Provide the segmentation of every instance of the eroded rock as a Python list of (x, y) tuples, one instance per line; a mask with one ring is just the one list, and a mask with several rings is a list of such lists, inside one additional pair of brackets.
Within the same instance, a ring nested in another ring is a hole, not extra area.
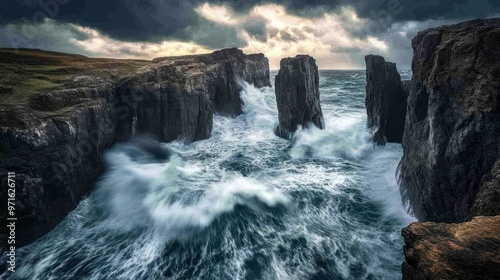
[[(16, 63), (21, 67), (28, 64), (30, 70), (36, 65), (61, 67), (65, 71), (61, 76), (68, 79), (57, 88), (40, 92), (26, 100), (14, 100), (0, 103), (0, 170), (2, 189), (0, 200), (7, 201), (7, 172), (16, 172), (16, 186), (17, 246), (22, 246), (42, 236), (55, 227), (79, 202), (90, 190), (103, 171), (103, 152), (116, 142), (125, 141), (135, 134), (146, 134), (160, 141), (184, 140), (188, 142), (209, 138), (211, 132), (213, 112), (234, 116), (241, 113), (240, 82), (246, 81), (258, 87), (270, 86), (268, 60), (262, 54), (248, 55), (237, 49), (227, 49), (205, 55), (156, 59), (151, 61), (92, 59), (81, 56), (52, 53), (34, 50), (0, 52), (0, 61), (4, 58), (9, 63)], [(0, 244), (6, 244), (5, 228), (0, 233)], [(5, 221), (6, 212), (0, 212)]]
[(395, 63), (387, 62), (382, 56), (374, 55), (368, 55), (365, 57), (366, 67), (366, 79), (367, 79), (365, 104), (367, 109), (367, 127), (373, 132), (373, 141), (379, 145), (384, 145), (388, 142), (393, 143), (401, 143), (404, 131), (407, 101), (408, 92), (404, 88)]
[(430, 222), (420, 223), (413, 223), (401, 231), (405, 242), (404, 252), (405, 260), (402, 266), (403, 279), (409, 280), (432, 279), (500, 279), (500, 216), (488, 217), (479, 216), (468, 222), (454, 224), (434, 223)]
[(413, 72), (412, 85), (408, 101), (408, 110), (403, 141), (404, 155), (400, 164), (402, 193), (408, 198), (418, 219), (422, 221), (451, 222), (464, 221), (470, 216), (471, 210), (485, 175), (489, 174), (495, 162), (500, 156), (500, 54), (500, 19), (477, 20), (420, 31), (412, 42), (414, 53), (412, 68)]
[(275, 88), (277, 104), (279, 115), (279, 123), (275, 131), (276, 135), (288, 139), (290, 139), (293, 132), (297, 130), (298, 126), (307, 126), (311, 124), (321, 129), (325, 127), (323, 116), (320, 103), (319, 80), (319, 74), (315, 59), (307, 55), (298, 55), (293, 58), (283, 58), (280, 63), (280, 69), (275, 79)]
[(471, 217), (478, 216), (491, 216), (500, 215), (500, 160), (497, 160), (492, 169), (490, 174), (485, 175), (482, 179), (482, 183), (478, 194), (474, 202), (470, 215)]

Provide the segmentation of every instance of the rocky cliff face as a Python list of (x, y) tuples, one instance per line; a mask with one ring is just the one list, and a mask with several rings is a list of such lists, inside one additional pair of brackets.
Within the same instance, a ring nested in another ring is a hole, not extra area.
[(492, 169), (490, 174), (483, 176), (483, 182), (481, 183), (481, 187), (472, 207), (470, 215), (471, 217), (478, 216), (491, 216), (500, 215), (500, 160), (497, 160)]
[(275, 88), (277, 104), (279, 115), (279, 123), (275, 131), (276, 135), (288, 139), (290, 139), (292, 133), (296, 130), (299, 125), (305, 126), (312, 124), (319, 128), (324, 129), (325, 125), (320, 104), (319, 81), (319, 75), (317, 66), (314, 58), (306, 55), (299, 55), (293, 58), (283, 58), (280, 63), (280, 69), (275, 79)]
[(408, 100), (408, 110), (403, 141), (404, 155), (400, 164), (400, 177), (403, 196), (409, 200), (418, 219), (424, 221), (451, 222), (464, 221), (470, 216), (472, 207), (482, 184), (486, 182), (494, 163), (500, 156), (500, 70), (500, 19), (477, 20), (421, 31), (412, 41), (414, 52), (412, 67), (413, 72), (412, 87)]
[(395, 64), (390, 62), (386, 62), (382, 56), (372, 55), (365, 56), (366, 68), (366, 79), (367, 79), (365, 104), (367, 109), (367, 126), (373, 133), (373, 141), (380, 145), (384, 145), (388, 142), (395, 143), (401, 143), (405, 124), (407, 100), (408, 93), (403, 85)]
[[(39, 237), (49, 231), (77, 205), (83, 195), (89, 192), (93, 184), (103, 171), (102, 152), (115, 141), (115, 128), (117, 121), (114, 105), (114, 93), (115, 89), (113, 84), (103, 84), (91, 87), (57, 91), (39, 95), (36, 99), (36, 110), (29, 106), (15, 105), (9, 108), (0, 110), (0, 145), (3, 155), (0, 156), (0, 170), (2, 186), (1, 200), (6, 201), (6, 172), (15, 172), (16, 186), (16, 238), (17, 246), (23, 245)], [(5, 236), (0, 236), (4, 245)]]
[[(62, 69), (61, 75), (53, 77), (55, 81), (65, 77), (66, 81), (55, 89), (34, 91), (31, 96), (13, 96), (10, 90), (6, 99), (0, 105), (0, 169), (2, 188), (0, 200), (6, 201), (7, 172), (16, 172), (16, 184), (17, 245), (24, 245), (44, 235), (65, 217), (91, 189), (103, 170), (102, 152), (116, 142), (126, 140), (134, 134), (148, 134), (162, 141), (171, 141), (179, 138), (191, 141), (209, 138), (212, 128), (212, 116), (214, 112), (230, 115), (241, 114), (240, 81), (246, 81), (260, 87), (269, 85), (269, 68), (267, 59), (262, 55), (244, 55), (241, 50), (229, 49), (205, 55), (157, 59), (151, 62), (90, 59), (85, 57), (34, 51), (20, 52), (0, 51), (0, 64), (5, 60), (11, 65), (13, 56), (21, 68), (38, 64), (42, 65), (34, 74), (40, 75), (47, 67), (52, 76), (53, 69)], [(2, 229), (0, 238), (3, 247), (6, 230)], [(3, 221), (8, 213), (0, 212)], [(33, 79), (29, 73), (27, 79)], [(0, 91), (5, 87), (0, 84)]]
[(405, 243), (404, 251), (405, 261), (402, 267), (403, 279), (409, 280), (432, 279), (500, 279), (500, 216), (493, 217), (476, 217), (470, 222), (455, 224), (434, 223), (430, 222), (422, 223), (414, 223), (402, 230)]
[[(245, 81), (253, 85), (258, 88), (267, 86), (271, 86), (270, 79), (269, 63), (267, 58), (262, 54), (254, 54), (246, 55), (240, 50), (236, 48), (231, 48), (214, 52), (210, 54), (193, 56), (168, 58), (159, 58), (154, 60), (157, 64), (153, 66), (144, 73), (141, 73), (131, 79), (130, 83), (141, 83), (141, 79), (151, 79), (152, 74), (155, 78), (157, 83), (168, 83), (178, 88), (183, 87), (186, 88), (181, 90), (195, 91), (207, 93), (216, 113), (224, 115), (236, 116), (242, 113), (242, 103), (239, 94), (242, 89), (240, 83)], [(175, 76), (182, 79), (180, 81), (175, 80)]]
[(124, 121), (119, 124), (118, 133), (122, 139), (134, 133), (155, 135), (161, 141), (171, 141), (181, 137), (188, 141), (195, 141), (209, 138), (212, 130), (212, 116), (214, 112), (225, 115), (235, 116), (242, 113), (242, 102), (240, 96), (241, 82), (245, 81), (253, 84), (257, 87), (270, 86), (269, 73), (269, 66), (267, 58), (263, 54), (245, 55), (240, 49), (225, 49), (211, 54), (176, 58), (161, 58), (154, 60), (155, 64), (142, 69), (137, 73), (128, 78), (119, 85), (117, 92), (119, 100), (129, 111)]

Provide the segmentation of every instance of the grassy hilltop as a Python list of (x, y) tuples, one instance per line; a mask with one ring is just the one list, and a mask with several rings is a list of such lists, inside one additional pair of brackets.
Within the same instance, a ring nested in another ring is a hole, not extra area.
[(30, 49), (0, 49), (0, 104), (12, 104), (27, 103), (33, 95), (50, 90), (71, 88), (81, 86), (83, 80), (108, 81), (116, 81), (130, 74), (139, 68), (147, 65), (151, 63), (150, 61), (140, 60), (126, 60), (99, 58), (91, 58), (80, 55), (52, 52)]

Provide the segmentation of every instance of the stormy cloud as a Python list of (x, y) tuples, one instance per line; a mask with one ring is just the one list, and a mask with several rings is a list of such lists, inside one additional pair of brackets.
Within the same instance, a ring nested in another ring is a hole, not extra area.
[[(430, 19), (454, 19), (489, 16), (500, 8), (500, 2), (496, 0), (464, 0), (446, 1), (424, 0), (357, 0), (353, 1), (341, 0), (288, 0), (284, 1), (244, 0), (186, 0), (182, 1), (174, 0), (88, 0), (84, 1), (76, 0), (13, 0), (0, 2), (0, 24), (20, 22), (42, 23), (45, 16), (58, 21), (73, 23), (96, 29), (114, 38), (123, 40), (156, 42), (168, 38), (177, 38), (184, 39), (189, 36), (189, 30), (199, 28), (207, 23), (201, 19), (194, 9), (205, 2), (217, 5), (224, 5), (242, 14), (257, 5), (270, 3), (281, 4), (290, 12), (302, 16), (318, 16), (326, 12), (335, 10), (345, 6), (352, 6), (359, 17), (370, 19), (379, 25), (389, 27), (391, 23), (410, 20), (419, 21)], [(248, 31), (254, 34), (258, 37), (263, 38), (262, 27), (256, 22), (248, 25)]]
[(361, 67), (363, 62), (361, 58), (368, 52), (379, 53), (409, 68), (411, 54), (410, 41), (418, 30), (443, 23), (447, 24), (474, 18), (492, 17), (500, 15), (500, 2), (496, 0), (460, 0), (446, 1), (424, 0), (241, 0), (76, 0), (11, 0), (0, 2), (0, 47), (31, 47), (100, 56), (149, 58), (153, 55), (172, 55), (205, 52), (216, 49), (230, 47), (240, 47), (246, 51), (263, 52), (272, 58), (276, 57), (306, 52), (335, 61), (324, 67), (349, 67)]

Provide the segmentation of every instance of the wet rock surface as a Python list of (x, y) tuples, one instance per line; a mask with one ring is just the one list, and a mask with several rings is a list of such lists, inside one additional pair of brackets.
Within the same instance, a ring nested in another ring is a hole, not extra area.
[(288, 139), (290, 139), (293, 132), (297, 130), (298, 126), (308, 126), (310, 123), (323, 130), (325, 126), (320, 103), (319, 80), (319, 74), (315, 59), (307, 55), (299, 55), (293, 58), (283, 58), (280, 63), (280, 69), (275, 80), (275, 87), (277, 104), (279, 115), (279, 123), (275, 131), (276, 135)]
[(420, 221), (459, 222), (451, 224), (427, 222), (414, 223), (403, 229), (405, 261), (402, 266), (403, 279), (500, 279), (500, 273), (500, 143), (500, 99), (500, 18), (483, 20), (475, 20), (454, 25), (429, 29), (419, 33), (412, 43), (414, 51), (412, 83), (404, 84), (409, 90), (407, 121), (403, 141), (404, 155), (400, 163), (402, 195), (411, 203), (414, 212)]

